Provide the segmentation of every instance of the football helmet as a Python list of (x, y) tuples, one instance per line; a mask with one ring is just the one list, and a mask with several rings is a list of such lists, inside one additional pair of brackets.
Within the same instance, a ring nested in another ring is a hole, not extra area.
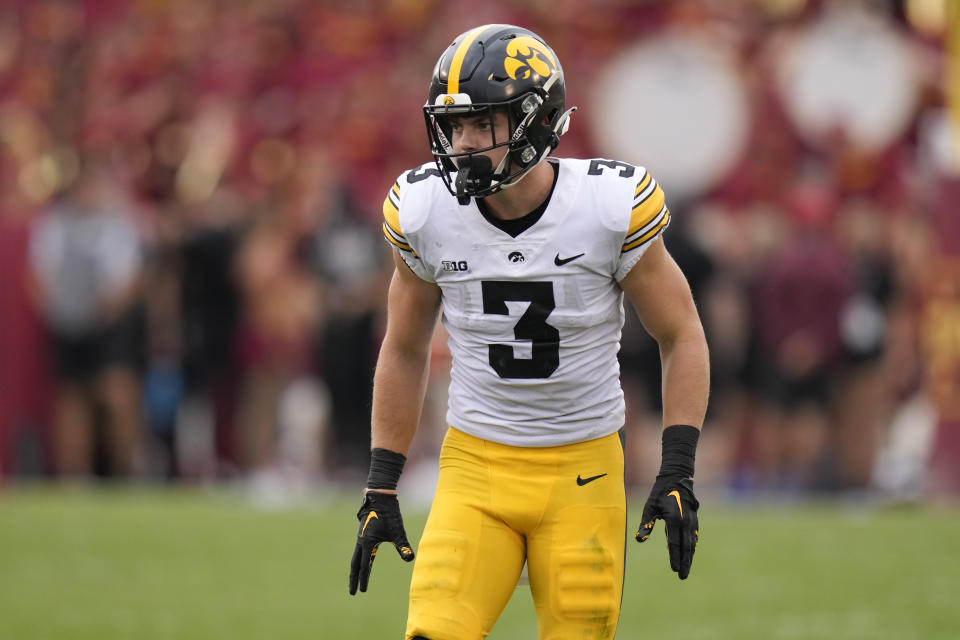
[[(568, 130), (570, 115), (576, 108), (565, 109), (565, 86), (562, 68), (554, 51), (537, 35), (526, 29), (510, 25), (492, 24), (478, 27), (461, 34), (442, 54), (433, 71), (428, 100), (423, 109), (432, 152), (441, 175), (448, 188), (461, 204), (467, 204), (470, 198), (489, 195), (516, 183), (558, 145), (560, 136)], [(491, 145), (467, 152), (455, 153), (452, 144), (452, 118), (465, 116), (490, 118)], [(501, 141), (494, 139), (493, 116), (497, 108), (506, 113), (509, 124), (507, 135), (500, 134)], [(509, 150), (496, 168), (485, 152), (504, 146)]]

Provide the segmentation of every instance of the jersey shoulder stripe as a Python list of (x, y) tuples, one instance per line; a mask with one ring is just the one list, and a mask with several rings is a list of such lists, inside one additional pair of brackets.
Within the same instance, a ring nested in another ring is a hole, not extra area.
[(627, 235), (622, 246), (622, 252), (630, 251), (647, 243), (658, 235), (669, 226), (670, 218), (670, 212), (665, 203), (656, 216), (648, 223), (634, 232)]
[(634, 196), (630, 222), (628, 228), (628, 236), (645, 226), (655, 217), (659, 214), (665, 203), (665, 196), (663, 190), (649, 172), (643, 169), (643, 174), (638, 182)]
[(400, 182), (398, 179), (390, 189), (383, 203), (383, 214), (384, 220), (382, 228), (385, 239), (391, 244), (400, 250), (411, 253), (414, 257), (418, 257), (416, 253), (410, 245), (405, 236), (400, 223)]
[(646, 168), (640, 167), (641, 174), (635, 188), (632, 208), (628, 227), (622, 247), (622, 252), (627, 252), (642, 246), (654, 238), (669, 225), (670, 213), (665, 201), (665, 195), (661, 187)]

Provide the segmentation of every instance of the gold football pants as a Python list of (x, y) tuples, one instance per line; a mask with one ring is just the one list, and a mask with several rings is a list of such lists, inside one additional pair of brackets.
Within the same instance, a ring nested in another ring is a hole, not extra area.
[(626, 527), (623, 449), (618, 433), (578, 444), (542, 448), (514, 447), (482, 440), (452, 428), (446, 434), (440, 456), (440, 474), (436, 494), (417, 553), (412, 579), (406, 637), (422, 636), (434, 640), (478, 640), (487, 636), (515, 589), (523, 564), (527, 561), (531, 590), (537, 614), (540, 640), (612, 639), (619, 616), (623, 580)]

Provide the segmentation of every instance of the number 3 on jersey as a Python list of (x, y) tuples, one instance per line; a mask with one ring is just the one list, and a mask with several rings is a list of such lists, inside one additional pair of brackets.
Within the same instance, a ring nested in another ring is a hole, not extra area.
[(514, 327), (514, 335), (517, 340), (530, 340), (532, 345), (531, 358), (515, 358), (513, 346), (505, 344), (489, 344), (489, 361), (491, 366), (501, 378), (532, 379), (547, 378), (559, 367), (559, 331), (545, 321), (555, 308), (555, 301), (552, 282), (482, 281), (483, 312), (487, 314), (508, 315), (507, 301), (530, 302), (529, 306)]

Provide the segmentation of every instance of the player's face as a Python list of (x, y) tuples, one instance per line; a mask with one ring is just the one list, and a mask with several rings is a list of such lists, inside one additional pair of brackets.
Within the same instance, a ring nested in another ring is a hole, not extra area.
[[(492, 115), (484, 114), (479, 116), (451, 118), (452, 136), (451, 142), (455, 154), (466, 153), (489, 147), (497, 143), (504, 142), (508, 139), (509, 131), (509, 121), (505, 112), (495, 110)], [(507, 147), (500, 147), (483, 153), (490, 158), (494, 167), (497, 167), (507, 152)]]

